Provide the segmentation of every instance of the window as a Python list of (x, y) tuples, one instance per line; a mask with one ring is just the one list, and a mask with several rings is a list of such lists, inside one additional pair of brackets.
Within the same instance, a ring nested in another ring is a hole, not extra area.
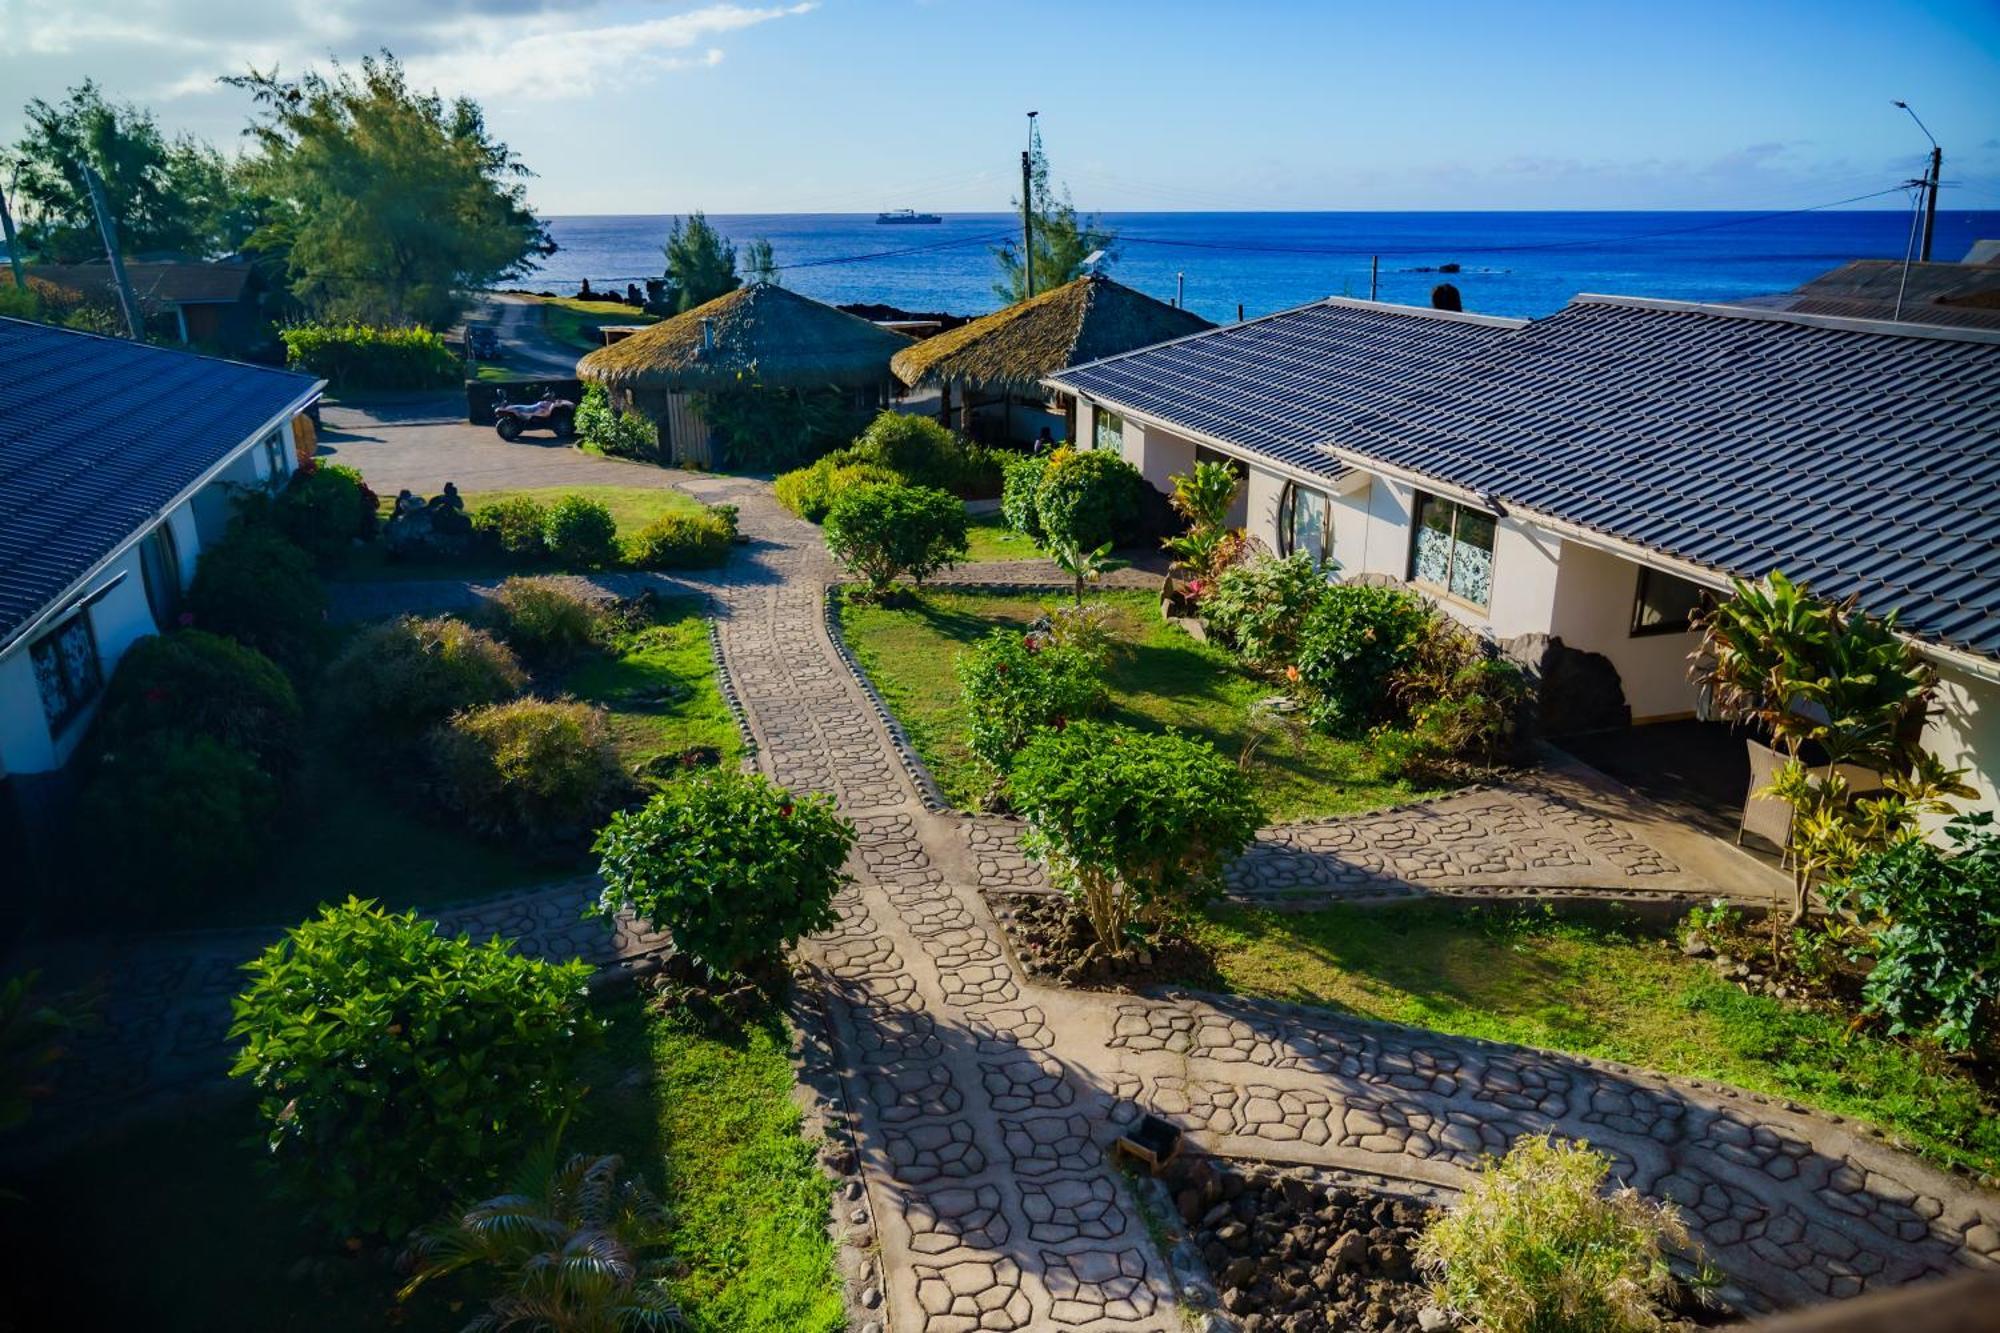
[(1331, 554), (1331, 529), (1328, 497), (1320, 491), (1289, 482), (1282, 498), (1279, 519), (1279, 542), (1281, 555), (1302, 553), (1308, 556), (1316, 567), (1325, 565)]
[(1496, 517), (1437, 496), (1418, 493), (1416, 500), (1416, 519), (1410, 565), (1410, 581), (1427, 585), (1482, 608), (1490, 602)]
[(1093, 412), (1093, 433), (1092, 448), (1122, 453), (1123, 419), (1118, 414), (1099, 407)]
[(274, 430), (265, 437), (263, 444), (267, 466), (267, 477), (273, 485), (281, 483), (286, 477), (284, 450), (284, 434), (282, 430)]
[(181, 592), (180, 571), (177, 550), (169, 523), (163, 521), (141, 542), (139, 552), (146, 596), (156, 624), (163, 631), (173, 629), (180, 608)]
[(40, 638), (31, 646), (30, 655), (46, 719), (52, 734), (57, 734), (89, 706), (101, 689), (102, 679), (88, 612), (81, 612)]
[(1683, 632), (1690, 628), (1692, 613), (1706, 604), (1707, 590), (1686, 580), (1642, 566), (1638, 571), (1637, 586), (1630, 633), (1634, 636)]

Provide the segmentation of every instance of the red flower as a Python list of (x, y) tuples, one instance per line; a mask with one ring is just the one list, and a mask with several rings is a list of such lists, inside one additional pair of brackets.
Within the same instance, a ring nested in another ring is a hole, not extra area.
[(789, 819), (793, 814), (794, 808), (793, 804), (788, 802), (779, 807), (779, 811), (780, 817)]

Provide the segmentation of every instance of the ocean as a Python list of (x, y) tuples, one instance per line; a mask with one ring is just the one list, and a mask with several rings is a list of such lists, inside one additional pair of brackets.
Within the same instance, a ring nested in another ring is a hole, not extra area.
[[(1103, 213), (1098, 221), (1118, 234), (1106, 270), (1119, 281), (1169, 301), (1182, 283), (1187, 308), (1216, 321), (1266, 314), (1330, 295), (1369, 296), (1371, 256), (1379, 256), (1378, 299), (1424, 305), (1440, 280), (1458, 285), (1466, 310), (1512, 316), (1546, 316), (1581, 291), (1706, 301), (1783, 291), (1852, 258), (1902, 258), (1911, 227), (1908, 210), (1785, 214), (1691, 212)], [(739, 246), (759, 236), (771, 240), (787, 287), (828, 302), (875, 302), (910, 310), (976, 314), (996, 309), (994, 244), (1018, 230), (1017, 214), (947, 214), (939, 225), (878, 225), (871, 214), (710, 215), (710, 221)], [(599, 289), (659, 276), (669, 216), (552, 216), (548, 227), (559, 248), (522, 285), (570, 296), (586, 278)], [(1938, 215), (1933, 258), (1955, 261), (1979, 238), (2000, 236), (2000, 211), (1951, 211)]]

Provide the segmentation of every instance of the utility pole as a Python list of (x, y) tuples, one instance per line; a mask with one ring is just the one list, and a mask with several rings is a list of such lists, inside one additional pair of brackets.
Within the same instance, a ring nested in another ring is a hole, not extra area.
[(1176, 294), (1175, 307), (1181, 309), (1185, 309), (1184, 290), (1184, 271), (1176, 273)]
[(1930, 163), (1926, 177), (1922, 183), (1926, 194), (1924, 219), (1920, 252), (1920, 262), (1930, 262), (1937, 206), (1937, 198), (1941, 174), (1942, 155), (1940, 146), (1913, 109), (1904, 100), (1895, 100), (1892, 105), (1906, 111), (1931, 143)]
[(87, 161), (82, 168), (114, 278), (129, 335), (135, 341), (143, 341), (143, 327), (136, 300), (124, 266), (117, 239), (115, 222), (105, 197), (100, 176)]
[(1379, 273), (1379, 256), (1371, 256), (1370, 295), (1369, 299), (1372, 303), (1378, 299)]
[(1033, 156), (1036, 140), (1036, 110), (1027, 113), (1028, 123), (1028, 148), (1023, 151), (1021, 159), (1022, 177), (1022, 217), (1024, 285), (1025, 296), (1031, 298), (1035, 293), (1035, 277), (1033, 269), (1033, 211), (1032, 190)]

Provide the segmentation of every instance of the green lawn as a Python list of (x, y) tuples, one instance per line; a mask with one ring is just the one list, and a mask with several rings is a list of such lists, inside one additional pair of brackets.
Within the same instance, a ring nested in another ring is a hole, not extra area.
[[(460, 492), (468, 512), (514, 497), (529, 497), (548, 507), (565, 496), (576, 495), (602, 503), (610, 510), (621, 535), (635, 533), (654, 518), (671, 513), (699, 514), (707, 506), (685, 493), (665, 487), (589, 485)], [(391, 561), (381, 540), (358, 547), (326, 576), (336, 581), (425, 580), (459, 579), (496, 580), (518, 572), (563, 572), (550, 566), (527, 570), (515, 562), (490, 556), (448, 561)], [(394, 507), (394, 493), (379, 494), (377, 504), (385, 522)]]
[(657, 322), (657, 317), (619, 302), (539, 297), (544, 330), (554, 339), (581, 350), (595, 350), (603, 345), (598, 329), (604, 325), (637, 325)]
[(1901, 1133), (1935, 1159), (2000, 1170), (2000, 1111), (1961, 1067), (1924, 1049), (1857, 1031), (1839, 1017), (1745, 994), (1702, 963), (1683, 957), (1675, 943), (1614, 913), (1565, 918), (1537, 909), (1462, 909), (1444, 903), (1284, 913), (1225, 906), (1212, 910), (1200, 930), (1227, 985), (1245, 994), (1332, 1007), (1345, 1012), (1452, 1033), (1560, 1050), (1792, 1098)]
[[(353, 1256), (301, 1218), (295, 1204), (274, 1197), (260, 1165), (250, 1104), (236, 1100), (202, 1112), (100, 1136), (17, 1183), (28, 1204), (0, 1204), (0, 1229), (17, 1266), (7, 1309), (24, 1317), (19, 1327), (129, 1327), (172, 1333), (401, 1327), (420, 1333), (459, 1329), (477, 1310), (458, 1283), (419, 1293), (404, 1309), (394, 1303), (395, 1276), (366, 1252)], [(832, 1333), (843, 1321), (839, 1280), (825, 1226), (830, 1188), (799, 1128), (784, 1020), (768, 1010), (729, 1040), (686, 1033), (645, 1009), (635, 992), (623, 991), (601, 1003), (612, 1024), (609, 1040), (581, 1072), (589, 1091), (564, 1140), (577, 1151), (616, 1151), (646, 1176), (672, 1209), (673, 1252), (689, 1269), (674, 1285), (696, 1329), (721, 1333)]]
[(1044, 554), (1031, 540), (1009, 528), (998, 513), (971, 515), (968, 522), (969, 561), (975, 563), (1043, 558)]
[[(933, 589), (884, 606), (844, 601), (840, 621), (847, 641), (948, 797), (962, 807), (975, 803), (987, 783), (965, 743), (966, 720), (953, 665), (965, 647), (999, 625), (1026, 626), (1059, 594)], [(1146, 728), (1174, 727), (1212, 743), (1232, 761), (1241, 754), (1249, 736), (1248, 708), (1274, 688), (1243, 670), (1226, 652), (1194, 640), (1162, 620), (1154, 593), (1116, 589), (1095, 595), (1114, 609), (1114, 629), (1127, 648), (1107, 672), (1112, 720)], [(1362, 744), (1312, 733), (1300, 745), (1278, 736), (1257, 750), (1248, 778), (1270, 821), (1361, 811), (1410, 799), (1419, 789), (1379, 772)]]
[[(690, 598), (667, 601), (660, 623), (620, 638), (615, 653), (589, 658), (570, 672), (563, 682), (565, 690), (583, 700), (608, 706), (620, 753), (628, 767), (649, 758), (709, 745), (719, 751), (725, 764), (733, 764), (743, 753), (740, 733), (724, 701), (700, 605)], [(637, 703), (632, 698), (675, 686), (690, 691), (684, 698), (668, 702)]]

